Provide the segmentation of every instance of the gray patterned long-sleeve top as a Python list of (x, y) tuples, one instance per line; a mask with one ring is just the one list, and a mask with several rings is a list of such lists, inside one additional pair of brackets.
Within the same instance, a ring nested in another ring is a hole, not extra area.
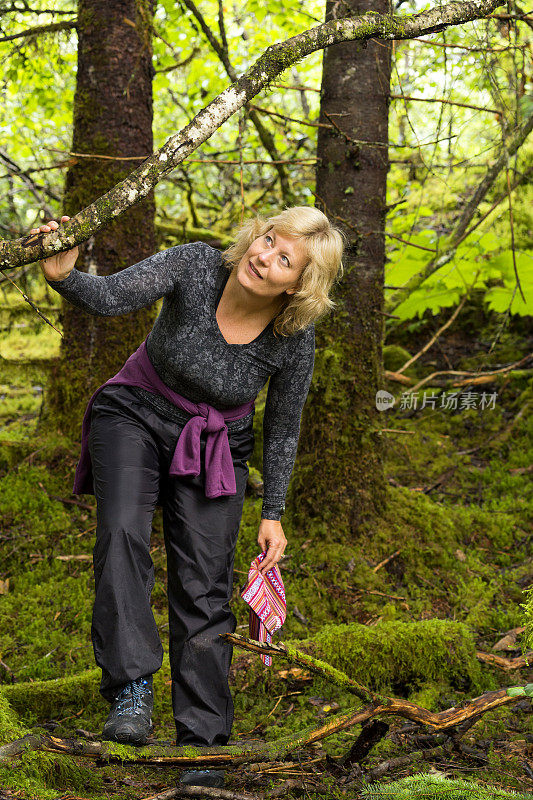
[[(222, 410), (252, 401), (270, 377), (263, 421), (263, 475), (264, 487), (262, 518), (280, 520), (285, 508), (285, 499), (296, 456), (302, 411), (306, 400), (314, 368), (314, 324), (290, 336), (275, 336), (272, 321), (251, 343), (230, 345), (223, 337), (216, 319), (216, 309), (230, 273), (219, 251), (202, 242), (194, 242), (165, 249), (111, 276), (93, 276), (75, 269), (62, 281), (46, 282), (72, 304), (93, 315), (112, 316), (130, 313), (164, 298), (161, 310), (146, 340), (148, 356), (163, 381), (171, 388), (196, 403), (203, 402)], [(131, 389), (145, 402), (164, 415), (175, 418), (177, 408), (166, 399), (137, 387)]]

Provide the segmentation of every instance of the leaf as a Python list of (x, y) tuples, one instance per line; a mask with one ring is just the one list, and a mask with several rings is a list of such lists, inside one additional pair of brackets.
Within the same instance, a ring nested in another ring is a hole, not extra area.
[[(508, 308), (510, 304), (514, 289), (510, 287), (507, 286), (503, 287), (493, 287), (488, 290), (484, 298), (488, 305), (489, 309), (501, 313), (505, 312)], [(533, 293), (530, 288), (523, 288), (526, 299), (526, 303), (524, 303), (519, 292), (516, 292), (511, 307), (511, 313), (523, 316), (528, 316), (533, 315)]]
[(525, 687), (511, 687), (507, 688), (506, 693), (508, 696), (513, 697), (523, 696), (526, 694), (525, 689)]

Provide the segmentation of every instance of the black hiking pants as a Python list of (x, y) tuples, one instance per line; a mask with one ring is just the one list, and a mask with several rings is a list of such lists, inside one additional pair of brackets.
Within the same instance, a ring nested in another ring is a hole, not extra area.
[(167, 583), (173, 711), (179, 744), (215, 745), (228, 743), (233, 721), (233, 704), (228, 679), (233, 647), (217, 634), (235, 631), (236, 619), (230, 608), (233, 578), (233, 565), (248, 473), (248, 462), (254, 443), (252, 421), (245, 422), (245, 429), (235, 430), (241, 421), (228, 422), (228, 435), (235, 471), (237, 494), (208, 500), (204, 491), (205, 431), (201, 437), (201, 474), (197, 477), (168, 477), (168, 471), (178, 436), (185, 425), (162, 416), (140, 400), (127, 385), (112, 385), (101, 390), (93, 404), (89, 442), (97, 504), (97, 525), (94, 555), (95, 599), (92, 622), (92, 638), (96, 662), (102, 670), (100, 693), (112, 703), (120, 685), (154, 673), (162, 666), (163, 650), (149, 600), (154, 584), (154, 567), (150, 552), (151, 522), (156, 505), (162, 506), (168, 577)]

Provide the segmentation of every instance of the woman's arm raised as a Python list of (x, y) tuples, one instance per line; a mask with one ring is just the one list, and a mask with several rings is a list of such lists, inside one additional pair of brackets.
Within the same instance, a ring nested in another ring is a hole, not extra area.
[[(135, 264), (112, 275), (104, 276), (92, 275), (73, 268), (79, 251), (77, 247), (41, 262), (41, 268), (47, 283), (70, 303), (93, 315), (104, 316), (116, 316), (129, 313), (149, 305), (174, 290), (186, 265), (195, 261), (201, 254), (206, 245), (200, 242), (195, 242), (176, 246), (157, 253)], [(59, 223), (52, 221), (38, 229), (32, 229), (31, 233), (57, 229)], [(66, 221), (67, 217), (62, 217), (61, 222)]]

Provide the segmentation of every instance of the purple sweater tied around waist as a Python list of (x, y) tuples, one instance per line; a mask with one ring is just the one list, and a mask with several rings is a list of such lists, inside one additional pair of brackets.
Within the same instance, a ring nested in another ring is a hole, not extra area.
[(206, 403), (195, 403), (171, 389), (162, 381), (149, 359), (145, 340), (127, 360), (119, 372), (99, 387), (90, 398), (83, 418), (82, 427), (81, 453), (75, 474), (73, 494), (94, 494), (92, 464), (88, 444), (92, 405), (98, 393), (107, 385), (119, 384), (139, 387), (151, 392), (162, 395), (191, 416), (183, 428), (177, 442), (169, 470), (169, 476), (198, 476), (200, 472), (200, 439), (203, 429), (207, 432), (205, 451), (205, 496), (210, 499), (221, 496), (236, 494), (235, 474), (225, 421), (232, 421), (248, 415), (254, 408), (254, 400), (234, 408), (220, 411)]

